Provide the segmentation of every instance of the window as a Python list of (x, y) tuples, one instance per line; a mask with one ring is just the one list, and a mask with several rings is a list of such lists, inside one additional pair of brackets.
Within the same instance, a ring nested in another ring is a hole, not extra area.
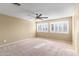
[(48, 23), (37, 23), (37, 32), (48, 32)]
[(56, 22), (50, 23), (50, 32), (59, 33), (68, 33), (69, 31), (69, 22), (67, 21), (59, 21), (61, 22)]

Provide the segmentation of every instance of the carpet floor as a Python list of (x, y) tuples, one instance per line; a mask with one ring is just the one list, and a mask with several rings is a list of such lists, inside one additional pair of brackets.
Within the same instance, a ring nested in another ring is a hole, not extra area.
[(67, 43), (53, 40), (50, 40), (42, 38), (29, 38), (27, 39), (21, 40), (17, 42), (9, 44), (8, 44), (1, 46), (0, 47), (0, 56), (76, 56), (77, 55), (73, 48), (72, 49), (72, 45)]

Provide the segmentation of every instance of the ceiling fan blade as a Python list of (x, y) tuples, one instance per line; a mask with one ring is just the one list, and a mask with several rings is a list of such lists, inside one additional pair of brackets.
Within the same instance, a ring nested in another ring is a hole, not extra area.
[(19, 3), (11, 3), (17, 6), (21, 6), (21, 4)]
[(45, 18), (45, 19), (49, 17), (39, 17), (41, 18)]

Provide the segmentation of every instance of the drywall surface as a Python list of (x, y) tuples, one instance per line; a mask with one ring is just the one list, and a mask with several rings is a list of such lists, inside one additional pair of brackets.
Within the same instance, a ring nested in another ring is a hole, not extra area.
[(23, 39), (22, 40), (27, 38), (30, 37), (28, 38), (32, 37), (35, 37), (35, 32), (34, 23), (31, 21), (24, 20), (17, 18), (4, 15), (0, 14), (0, 44), (3, 44), (15, 41), (19, 40)]
[(36, 36), (39, 37), (47, 38), (60, 40), (72, 42), (72, 24), (71, 26), (72, 21), (72, 17), (65, 17), (63, 18), (57, 19), (45, 21), (35, 22), (38, 23), (47, 22), (49, 24), (49, 28), (50, 26), (50, 23), (53, 22), (66, 21), (66, 20), (69, 21), (69, 33), (54, 33), (50, 32), (50, 28), (49, 29), (49, 32), (36, 32)]

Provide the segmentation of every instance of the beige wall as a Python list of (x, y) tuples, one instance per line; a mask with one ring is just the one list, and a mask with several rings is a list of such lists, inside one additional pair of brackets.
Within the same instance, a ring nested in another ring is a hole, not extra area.
[(0, 44), (4, 44), (4, 40), (6, 40), (6, 43), (15, 41), (19, 40), (23, 39), (22, 40), (27, 38), (30, 37), (34, 37), (35, 36), (35, 32), (34, 23), (30, 21), (24, 20), (17, 18), (4, 15), (0, 14)]
[(73, 44), (74, 47), (76, 52), (79, 53), (79, 4), (78, 4), (75, 9), (75, 10), (72, 21), (72, 32)]
[[(37, 22), (35, 23), (45, 22), (49, 23), (53, 22), (64, 21), (68, 20), (69, 22), (69, 33), (67, 34), (60, 33), (56, 33), (44, 32), (37, 32), (36, 35), (37, 37), (41, 37), (46, 38), (55, 39), (65, 41), (72, 42), (72, 24), (71, 26), (72, 17), (63, 17), (65, 18), (56, 19), (47, 21), (43, 21)], [(49, 28), (49, 30), (50, 30), (50, 29)]]

